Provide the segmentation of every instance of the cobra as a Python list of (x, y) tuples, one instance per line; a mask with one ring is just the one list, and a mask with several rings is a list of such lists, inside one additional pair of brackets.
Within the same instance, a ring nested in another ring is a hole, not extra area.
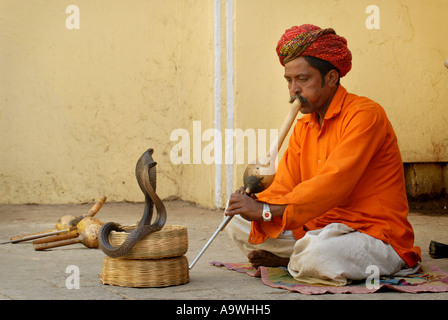
[[(109, 222), (103, 225), (99, 232), (99, 246), (105, 254), (113, 258), (124, 256), (135, 246), (140, 239), (152, 233), (160, 230), (164, 227), (167, 217), (165, 206), (156, 193), (156, 162), (152, 159), (153, 149), (151, 148), (142, 154), (137, 163), (135, 171), (137, 180), (141, 190), (145, 196), (145, 204), (144, 213), (137, 227), (131, 231), (129, 235), (123, 243), (117, 247), (112, 246), (109, 241), (109, 236), (112, 231), (126, 231), (117, 223), (113, 222)], [(151, 224), (154, 206), (156, 207), (157, 213), (155, 221)]]

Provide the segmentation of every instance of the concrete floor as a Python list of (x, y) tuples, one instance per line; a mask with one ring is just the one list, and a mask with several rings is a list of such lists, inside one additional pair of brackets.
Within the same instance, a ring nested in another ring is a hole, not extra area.
[[(80, 244), (56, 248), (46, 251), (34, 251), (31, 242), (0, 245), (0, 299), (13, 300), (61, 300), (84, 299), (110, 300), (159, 299), (199, 300), (212, 299), (225, 300), (229, 299), (244, 300), (331, 300), (335, 299), (388, 300), (448, 300), (448, 293), (429, 293), (409, 294), (383, 290), (373, 294), (343, 294), (305, 295), (265, 286), (260, 279), (235, 272), (225, 270), (209, 265), (209, 261), (241, 262), (247, 260), (229, 241), (227, 234), (223, 231), (215, 240), (190, 273), (190, 282), (184, 285), (162, 288), (126, 288), (102, 284), (98, 276), (101, 272), (102, 262), (105, 256), (101, 249), (89, 249)], [(51, 229), (59, 218), (65, 215), (77, 216), (87, 212), (91, 204), (81, 205), (0, 205), (0, 241), (5, 241), (13, 236)], [(205, 209), (182, 201), (167, 201), (168, 224), (188, 226), (189, 249), (186, 255), (189, 261), (193, 259), (220, 224), (222, 217), (222, 211)], [(421, 246), (424, 264), (438, 266), (448, 272), (448, 259), (430, 259), (427, 248), (431, 239), (448, 244), (448, 214), (428, 215), (413, 210), (409, 217), (416, 234), (416, 245)], [(143, 203), (106, 203), (99, 212), (96, 217), (105, 222), (112, 221), (125, 225), (135, 224), (140, 218), (143, 211)], [(71, 265), (78, 266), (80, 274), (80, 289), (67, 289), (66, 282), (71, 273), (66, 273), (66, 268)]]

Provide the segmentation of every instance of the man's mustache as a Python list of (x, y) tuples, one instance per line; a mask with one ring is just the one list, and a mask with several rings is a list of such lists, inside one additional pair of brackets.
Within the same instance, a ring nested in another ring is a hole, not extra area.
[(293, 103), (296, 99), (300, 99), (299, 100), (302, 104), (306, 104), (308, 103), (307, 99), (299, 95), (294, 95), (290, 98), (289, 103)]

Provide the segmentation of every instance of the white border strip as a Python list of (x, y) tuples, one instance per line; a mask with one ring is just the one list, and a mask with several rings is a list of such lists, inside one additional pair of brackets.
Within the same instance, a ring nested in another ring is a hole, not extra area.
[[(215, 129), (221, 132), (221, 62), (221, 4), (220, 0), (214, 0), (214, 125)], [(218, 150), (222, 150), (222, 141), (218, 141), (218, 139), (214, 139), (215, 163), (215, 204), (217, 208), (220, 208), (222, 203), (221, 198), (222, 188), (221, 186), (222, 180), (221, 161), (217, 161), (218, 159), (222, 159), (222, 155), (217, 153)]]
[[(233, 0), (227, 0), (226, 29), (226, 57), (227, 79), (227, 127), (229, 132), (233, 132), (234, 114), (234, 76), (233, 53)], [(233, 193), (233, 136), (227, 140), (225, 145), (226, 149), (226, 164), (227, 182), (227, 198)]]

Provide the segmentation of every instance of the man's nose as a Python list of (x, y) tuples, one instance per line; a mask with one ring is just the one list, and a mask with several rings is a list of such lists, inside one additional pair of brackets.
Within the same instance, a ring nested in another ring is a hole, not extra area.
[(290, 96), (296, 95), (300, 95), (300, 94), (302, 91), (302, 89), (299, 84), (298, 81), (293, 81), (291, 85), (289, 90), (290, 92)]

